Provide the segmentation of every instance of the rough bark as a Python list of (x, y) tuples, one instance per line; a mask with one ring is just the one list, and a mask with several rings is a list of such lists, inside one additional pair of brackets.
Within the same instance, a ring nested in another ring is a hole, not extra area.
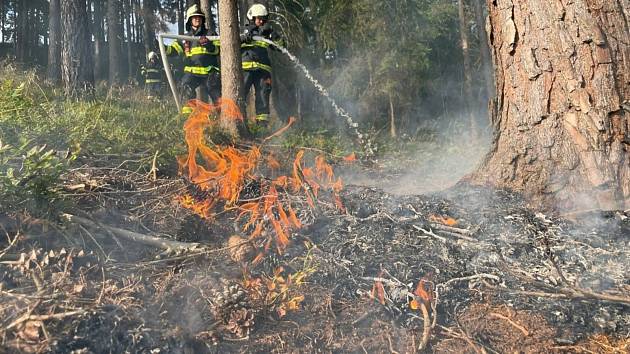
[(109, 81), (110, 85), (117, 85), (121, 83), (121, 46), (122, 26), (120, 20), (120, 0), (108, 0), (107, 7), (107, 23), (108, 29), (107, 34), (109, 54)]
[(48, 52), (47, 75), (48, 80), (52, 82), (58, 82), (61, 77), (61, 15), (60, 0), (50, 0), (49, 9), (49, 45)]
[(462, 50), (463, 62), (463, 81), (464, 91), (465, 113), (469, 121), (470, 136), (473, 141), (477, 140), (478, 136), (478, 129), (475, 115), (473, 114), (471, 105), (473, 101), (472, 94), (472, 72), (470, 56), (469, 35), (468, 22), (466, 18), (464, 0), (459, 0), (458, 3), (459, 28), (460, 36), (460, 42)]
[(90, 92), (93, 87), (93, 77), (90, 38), (90, 33), (88, 29), (88, 19), (86, 9), (86, 4), (84, 0), (61, 0), (62, 43), (62, 79), (64, 86), (64, 90), (66, 95), (75, 97), (87, 92)]
[[(221, 48), (220, 52), (222, 84), (222, 99), (238, 103), (239, 107), (243, 108), (243, 103), (241, 100), (242, 80), (243, 82), (241, 66), (240, 41), (238, 21), (238, 12), (236, 0), (219, 0), (218, 6), (219, 12), (219, 28), (221, 36), (220, 40)], [(234, 121), (222, 116), (221, 121), (221, 126), (233, 135), (236, 135), (236, 126)]]
[(630, 208), (630, 139), (629, 135), (630, 85), (630, 38), (627, 15), (630, 10), (630, 2), (626, 0), (488, 0), (491, 44), (497, 96), (492, 115), (496, 133), (491, 151), (475, 176), (475, 180), (523, 192), (536, 204), (542, 203), (547, 206), (572, 209), (599, 207), (603, 209)]

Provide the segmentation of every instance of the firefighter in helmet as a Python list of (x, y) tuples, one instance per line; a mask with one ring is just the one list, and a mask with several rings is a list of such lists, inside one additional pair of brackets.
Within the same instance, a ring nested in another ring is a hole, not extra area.
[(145, 80), (145, 89), (147, 93), (147, 98), (159, 97), (161, 92), (162, 85), (163, 79), (162, 70), (159, 62), (159, 58), (158, 54), (153, 51), (150, 51), (147, 57), (147, 64), (141, 67), (141, 73)]
[[(215, 104), (220, 97), (221, 92), (219, 53), (219, 40), (209, 40), (206, 36), (216, 36), (216, 33), (209, 34), (205, 26), (205, 16), (197, 4), (194, 4), (186, 10), (186, 22), (185, 27), (187, 36), (192, 36), (199, 37), (199, 40), (194, 42), (186, 41), (176, 41), (167, 47), (167, 55), (176, 55), (184, 56), (184, 72), (179, 85), (182, 99), (185, 102), (196, 97), (195, 91), (197, 87), (202, 87), (206, 89), (211, 99)], [(192, 108), (184, 106), (182, 113), (190, 113)]]
[(272, 41), (281, 47), (283, 44), (279, 34), (275, 32), (268, 21), (268, 12), (265, 6), (261, 4), (254, 4), (249, 9), (247, 13), (248, 23), (241, 38), (241, 43), (242, 67), (244, 71), (244, 83), (243, 92), (246, 96), (254, 85), (255, 93), (256, 125), (251, 129), (253, 133), (258, 133), (263, 132), (267, 129), (269, 124), (270, 102), (270, 96), (272, 88), (272, 79), (271, 75), (272, 69), (268, 48), (276, 48), (266, 42), (253, 39), (257, 36), (265, 38)]

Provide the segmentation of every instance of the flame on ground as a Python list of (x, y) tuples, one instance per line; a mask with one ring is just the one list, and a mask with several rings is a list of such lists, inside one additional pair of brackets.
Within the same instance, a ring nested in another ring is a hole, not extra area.
[[(216, 106), (192, 99), (188, 104), (194, 110), (184, 125), (185, 139), (188, 146), (188, 154), (178, 158), (180, 173), (185, 175), (207, 196), (200, 200), (188, 195), (178, 197), (179, 203), (204, 218), (211, 219), (221, 206), (228, 211), (234, 211), (237, 220), (244, 219), (243, 231), (248, 232), (250, 239), (257, 239), (264, 235), (267, 229), (272, 230), (275, 237), (267, 237), (253, 262), (259, 262), (274, 244), (278, 252), (283, 252), (288, 245), (291, 231), (303, 227), (288, 197), (289, 193), (296, 195), (304, 194), (308, 204), (315, 209), (320, 190), (331, 191), (338, 209), (344, 210), (339, 194), (343, 186), (341, 179), (335, 179), (332, 167), (327, 163), (324, 157), (318, 156), (313, 167), (305, 167), (303, 163), (304, 151), (299, 151), (292, 165), (292, 176), (282, 175), (273, 179), (266, 178), (259, 173), (261, 163), (275, 174), (282, 166), (271, 154), (264, 154), (256, 145), (246, 150), (230, 146), (208, 146), (205, 136), (205, 131), (215, 127), (218, 123), (220, 114), (233, 120), (243, 120), (236, 104), (225, 99)], [(239, 199), (244, 187), (255, 180), (260, 186), (260, 196), (246, 201)], [(288, 125), (270, 136), (276, 136), (287, 130), (294, 120), (290, 120)]]

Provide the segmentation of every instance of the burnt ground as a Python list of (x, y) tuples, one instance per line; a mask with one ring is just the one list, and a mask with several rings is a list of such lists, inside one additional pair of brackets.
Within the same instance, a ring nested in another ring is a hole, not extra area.
[[(156, 180), (113, 163), (118, 168), (83, 167), (66, 176), (68, 186), (84, 183), (83, 189), (68, 191), (78, 205), (63, 211), (92, 220), (93, 225), (65, 221), (58, 215), (36, 218), (21, 213), (1, 215), (0, 264), (0, 352), (100, 353), (349, 352), (526, 353), (627, 353), (630, 348), (630, 215), (619, 212), (587, 212), (555, 216), (529, 209), (524, 201), (509, 192), (457, 185), (443, 192), (424, 195), (390, 194), (374, 187), (346, 186), (340, 195), (347, 210), (341, 212), (322, 194), (315, 210), (297, 196), (292, 199), (303, 227), (291, 233), (292, 243), (282, 255), (270, 250), (260, 262), (252, 263), (255, 253), (241, 235), (231, 213), (220, 213), (212, 220), (205, 220), (180, 207), (174, 198), (190, 187), (181, 179), (164, 177)], [(168, 251), (124, 238), (109, 229), (108, 225), (164, 239), (200, 244), (185, 252)]]

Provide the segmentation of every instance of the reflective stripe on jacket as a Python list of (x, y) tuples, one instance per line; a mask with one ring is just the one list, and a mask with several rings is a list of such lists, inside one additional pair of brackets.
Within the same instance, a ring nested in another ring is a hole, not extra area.
[[(176, 41), (167, 47), (167, 55), (177, 55), (184, 56), (184, 72), (202, 76), (207, 75), (213, 70), (220, 71), (219, 58), (220, 45), (219, 40), (213, 40), (202, 46), (197, 42), (192, 42), (184, 41), (182, 42)], [(190, 31), (185, 35), (192, 36), (211, 36), (205, 28), (201, 28), (195, 32)]]
[[(272, 71), (271, 62), (268, 49), (271, 45), (268, 42), (252, 40), (254, 41), (245, 42), (241, 43), (242, 67), (245, 70), (254, 70), (261, 69), (270, 72)], [(282, 47), (282, 41), (279, 36), (275, 31), (271, 30), (268, 32), (263, 34), (261, 28), (254, 25), (248, 25), (244, 32), (253, 36), (261, 36), (270, 40)]]

